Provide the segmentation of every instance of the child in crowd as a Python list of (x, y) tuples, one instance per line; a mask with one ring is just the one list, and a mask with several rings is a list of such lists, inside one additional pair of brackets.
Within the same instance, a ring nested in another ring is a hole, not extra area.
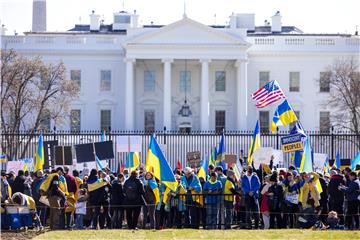
[(79, 192), (78, 200), (76, 204), (76, 212), (75, 210), (76, 218), (76, 229), (84, 229), (83, 220), (84, 222), (84, 217), (86, 214), (86, 204), (88, 196), (87, 191), (84, 187), (83, 189), (80, 189)]
[(334, 211), (330, 211), (328, 214), (327, 221), (329, 230), (330, 229), (340, 229), (339, 223), (339, 219), (337, 214), (338, 213)]

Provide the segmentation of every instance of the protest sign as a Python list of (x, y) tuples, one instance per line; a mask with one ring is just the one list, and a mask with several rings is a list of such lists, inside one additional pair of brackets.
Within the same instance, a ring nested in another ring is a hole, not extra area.
[(318, 169), (323, 170), (324, 164), (328, 157), (328, 155), (326, 154), (318, 153), (314, 153), (314, 159), (313, 164), (314, 168)]
[(128, 135), (124, 136), (117, 136), (116, 143), (117, 141), (116, 147), (116, 151), (119, 152), (141, 152), (142, 150), (142, 141), (141, 136), (133, 136)]
[(188, 163), (190, 167), (195, 167), (193, 166), (199, 167), (200, 165), (201, 159), (201, 155), (200, 151), (192, 151), (194, 152), (189, 152), (186, 154), (187, 160)]
[(236, 163), (237, 161), (237, 155), (235, 154), (225, 154), (225, 163), (231, 164), (232, 163)]
[(273, 148), (269, 147), (262, 147), (255, 151), (254, 156), (254, 166), (255, 168), (259, 168), (259, 165), (262, 164), (269, 164), (270, 162), (271, 157), (273, 153)]
[(304, 137), (300, 134), (292, 134), (281, 138), (282, 148), (284, 152), (293, 152), (298, 150), (302, 150), (304, 148), (302, 142), (302, 137)]
[(26, 164), (22, 161), (8, 161), (7, 164), (7, 172), (12, 171), (13, 171), (17, 174), (19, 170), (23, 170), (24, 168), (24, 164)]

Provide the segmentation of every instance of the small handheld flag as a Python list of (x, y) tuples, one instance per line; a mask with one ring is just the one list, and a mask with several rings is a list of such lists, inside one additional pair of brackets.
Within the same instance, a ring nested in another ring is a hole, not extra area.
[(260, 138), (260, 132), (259, 121), (257, 121), (256, 124), (253, 135), (251, 141), (250, 147), (248, 153), (248, 165), (251, 166), (253, 161), (253, 158), (255, 151), (261, 147)]

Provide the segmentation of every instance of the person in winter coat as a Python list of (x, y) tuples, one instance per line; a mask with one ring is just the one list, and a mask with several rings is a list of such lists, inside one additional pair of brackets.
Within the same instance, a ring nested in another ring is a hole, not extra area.
[(185, 203), (187, 207), (186, 209), (185, 216), (185, 227), (189, 227), (197, 229), (199, 228), (199, 224), (200, 212), (196, 202), (199, 198), (200, 197), (195, 194), (200, 194), (202, 190), (200, 182), (197, 176), (193, 173), (193, 169), (189, 168), (191, 167), (187, 167), (183, 170), (185, 171), (185, 175), (181, 177), (181, 185), (185, 188), (186, 192), (186, 199)]
[(299, 189), (299, 185), (298, 183), (291, 172), (287, 172), (286, 179), (283, 181), (284, 197), (283, 207), (282, 208), (284, 213), (283, 216), (283, 227), (285, 227), (289, 226), (289, 228), (293, 228), (295, 223), (295, 215), (298, 211), (298, 203)]
[[(355, 230), (359, 229), (359, 199), (358, 199), (360, 192), (360, 183), (355, 172), (350, 172), (349, 175), (349, 182), (347, 187), (343, 185), (339, 185), (339, 190), (340, 190), (346, 194), (347, 204), (347, 209), (346, 214), (347, 212), (346, 221), (346, 226), (350, 231), (350, 229)], [(352, 224), (355, 223), (355, 225)], [(354, 218), (354, 223), (353, 221)]]
[(259, 204), (258, 202), (260, 185), (260, 181), (256, 174), (253, 174), (253, 170), (251, 166), (249, 166), (246, 175), (243, 176), (241, 182), (241, 186), (244, 193), (245, 200), (246, 212), (247, 216), (246, 216), (248, 228), (251, 229), (252, 227), (250, 216), (252, 215), (254, 216), (255, 224), (255, 229), (258, 229), (259, 225)]
[(13, 185), (12, 189), (13, 193), (19, 192), (24, 193), (25, 191), (25, 180), (24, 171), (19, 169), (18, 174), (15, 179)]
[(337, 188), (341, 185), (345, 185), (344, 176), (339, 174), (338, 174), (336, 170), (331, 170), (330, 175), (331, 175), (330, 180), (328, 187), (329, 201), (329, 211), (336, 211), (340, 220), (339, 224), (344, 226), (344, 207), (343, 209), (344, 201), (344, 193), (340, 190)]
[(137, 229), (137, 225), (142, 206), (145, 205), (144, 196), (144, 188), (143, 183), (139, 180), (137, 171), (132, 171), (129, 178), (125, 181), (124, 185), (124, 189), (125, 197), (123, 205), (125, 206), (126, 211), (126, 215), (128, 227), (130, 229)]
[(264, 183), (261, 190), (261, 199), (260, 212), (261, 210), (264, 225), (264, 229), (269, 229), (270, 225), (270, 212), (268, 204), (268, 196), (267, 196), (270, 185), (271, 187), (270, 180), (270, 175), (266, 175), (264, 178)]
[(281, 185), (280, 184), (279, 185), (277, 172), (275, 172), (271, 175), (270, 179), (270, 183), (271, 185), (268, 190), (268, 202), (270, 213), (270, 229), (274, 229), (275, 227), (275, 220), (276, 218), (276, 222), (277, 228), (283, 228), (283, 223), (281, 213), (281, 205), (283, 201), (283, 190)]
[(144, 230), (146, 227), (147, 219), (149, 216), (150, 224), (150, 229), (154, 229), (155, 227), (155, 211), (156, 205), (159, 201), (159, 190), (158, 185), (156, 181), (151, 172), (147, 172), (145, 175), (144, 186), (146, 206), (143, 207), (143, 213), (144, 217), (143, 222), (143, 226)]
[(236, 192), (237, 188), (235, 181), (236, 181), (235, 173), (231, 170), (227, 170), (227, 179), (225, 183), (224, 191), (225, 197), (224, 195), (224, 199), (225, 215), (226, 213), (225, 220), (225, 229), (230, 229), (231, 227), (233, 214), (234, 206), (234, 195), (235, 195), (239, 194)]
[[(218, 208), (219, 198), (218, 194), (222, 193), (222, 186), (221, 182), (217, 179), (217, 175), (215, 172), (211, 172), (209, 180), (204, 184), (203, 193), (206, 194), (205, 202), (206, 204), (206, 224), (208, 229), (216, 229), (217, 222), (218, 216)], [(215, 196), (211, 196), (214, 195), (215, 193)]]
[(112, 184), (111, 191), (110, 206), (111, 206), (113, 214), (111, 221), (111, 228), (114, 229), (121, 229), (124, 216), (124, 209), (122, 206), (123, 202), (125, 198), (124, 189), (123, 190), (124, 177), (122, 173), (119, 173), (117, 177), (112, 181), (111, 186)]
[[(89, 201), (90, 205), (94, 208), (94, 211), (92, 219), (92, 227), (93, 229), (97, 229), (98, 223), (99, 221), (99, 217), (101, 210), (102, 207), (107, 207), (109, 203), (108, 200), (108, 192), (110, 187), (110, 183), (107, 182), (103, 179), (99, 178), (96, 169), (92, 169), (90, 173), (90, 175), (87, 181), (87, 185), (89, 194)], [(101, 223), (100, 226), (101, 228)]]
[(32, 196), (35, 201), (37, 209), (38, 215), (39, 213), (40, 220), (43, 226), (45, 226), (46, 220), (46, 214), (47, 206), (39, 201), (41, 196), (40, 193), (40, 185), (42, 182), (44, 177), (43, 172), (42, 170), (38, 170), (36, 173), (36, 176), (31, 186), (32, 190)]
[(61, 202), (65, 202), (65, 193), (60, 189), (59, 184), (59, 177), (60, 176), (56, 175), (52, 178), (49, 189), (47, 192), (50, 208), (50, 229), (54, 230), (60, 228), (59, 223), (61, 211), (61, 206), (62, 208)]

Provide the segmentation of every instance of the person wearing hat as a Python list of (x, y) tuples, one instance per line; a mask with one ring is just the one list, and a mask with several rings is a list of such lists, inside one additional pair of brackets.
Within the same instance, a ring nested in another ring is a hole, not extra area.
[(275, 172), (271, 175), (270, 180), (270, 182), (271, 186), (269, 187), (268, 194), (268, 202), (270, 213), (270, 229), (274, 229), (275, 227), (275, 218), (276, 220), (276, 224), (278, 229), (282, 228), (283, 226), (283, 222), (281, 214), (281, 207), (283, 200), (283, 189), (281, 185), (279, 183), (278, 176), (277, 172)]
[(252, 215), (254, 216), (255, 224), (255, 228), (258, 229), (259, 225), (259, 204), (258, 202), (260, 185), (260, 181), (256, 173), (253, 173), (253, 170), (251, 166), (248, 166), (246, 173), (242, 178), (241, 181), (241, 187), (244, 193), (245, 200), (246, 214), (246, 221), (248, 226), (246, 226), (250, 229), (252, 228), (252, 224), (250, 218), (251, 214)]
[(329, 211), (336, 211), (339, 217), (339, 225), (344, 225), (344, 210), (343, 206), (345, 198), (344, 193), (340, 190), (337, 188), (341, 185), (345, 185), (345, 180), (344, 176), (340, 174), (335, 170), (331, 170), (330, 173), (330, 180), (328, 186), (328, 190), (329, 200), (328, 205), (329, 203)]
[(291, 171), (288, 171), (286, 177), (283, 181), (282, 184), (284, 191), (284, 203), (282, 207), (283, 213), (284, 211), (283, 218), (284, 227), (288, 226), (293, 229), (295, 222), (295, 215), (298, 211), (298, 203), (299, 189), (299, 185), (296, 181)]
[(42, 170), (38, 170), (36, 173), (35, 177), (31, 186), (32, 190), (32, 196), (35, 201), (37, 207), (37, 211), (40, 218), (40, 220), (43, 226), (45, 226), (46, 220), (46, 210), (47, 206), (39, 201), (41, 196), (40, 193), (40, 184), (43, 182), (44, 174)]
[[(204, 184), (203, 193), (207, 196), (205, 197), (206, 209), (206, 224), (208, 229), (216, 229), (216, 227), (218, 216), (218, 206), (219, 198), (218, 194), (222, 194), (222, 186), (221, 182), (217, 179), (217, 175), (215, 172), (211, 172), (209, 180)], [(216, 196), (211, 196), (214, 195)]]
[(187, 193), (186, 194), (186, 199), (185, 203), (186, 207), (185, 218), (185, 227), (189, 227), (197, 229), (199, 228), (199, 222), (200, 212), (197, 204), (197, 200), (198, 202), (200, 196), (195, 194), (200, 194), (202, 190), (200, 182), (197, 176), (193, 173), (193, 169), (189, 167), (184, 168), (185, 175), (181, 177), (181, 184), (185, 189)]
[(233, 202), (234, 204), (234, 195), (238, 194), (236, 191), (236, 179), (234, 171), (230, 170), (227, 170), (227, 178), (225, 182), (224, 191), (224, 198), (225, 218), (225, 229), (231, 229), (233, 211), (234, 209)]

